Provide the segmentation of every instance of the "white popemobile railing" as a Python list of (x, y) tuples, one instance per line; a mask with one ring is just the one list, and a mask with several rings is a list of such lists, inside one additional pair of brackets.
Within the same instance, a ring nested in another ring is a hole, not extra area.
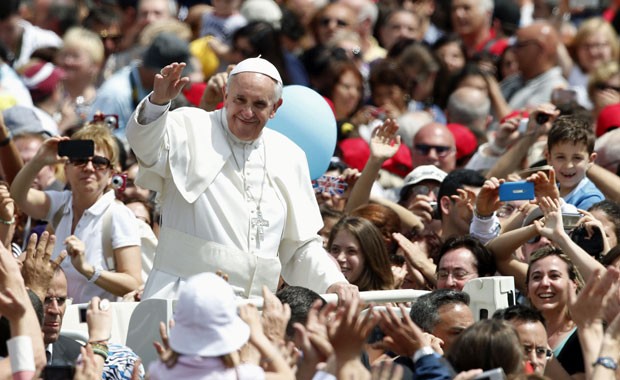
[[(176, 301), (161, 299), (149, 299), (141, 302), (113, 302), (111, 309), (113, 320), (112, 332), (110, 341), (127, 345), (141, 357), (146, 368), (148, 364), (158, 358), (152, 343), (160, 340), (159, 331), (159, 325), (161, 321), (168, 322), (172, 317)], [(512, 277), (502, 277), (498, 276), (470, 280), (463, 290), (469, 294), (471, 299), (470, 305), (476, 320), (490, 317), (496, 310), (512, 305), (515, 301), (514, 282)], [(360, 292), (360, 297), (364, 302), (378, 305), (388, 303), (401, 303), (413, 301), (429, 291), (405, 289), (396, 290)], [(80, 321), (80, 309), (88, 305), (85, 304), (68, 305), (63, 319), (62, 334), (83, 342), (88, 340), (86, 323)], [(263, 302), (262, 297), (257, 299), (239, 300), (239, 304), (250, 303), (261, 309)], [(323, 298), (329, 303), (337, 302), (337, 296), (333, 294), (323, 294)]]

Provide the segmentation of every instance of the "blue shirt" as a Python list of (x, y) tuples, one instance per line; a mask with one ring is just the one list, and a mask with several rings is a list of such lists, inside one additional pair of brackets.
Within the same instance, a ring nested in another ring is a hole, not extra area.
[(586, 177), (584, 177), (575, 188), (570, 193), (563, 197), (564, 201), (577, 207), (578, 209), (587, 210), (594, 204), (604, 200), (605, 198), (601, 191)]

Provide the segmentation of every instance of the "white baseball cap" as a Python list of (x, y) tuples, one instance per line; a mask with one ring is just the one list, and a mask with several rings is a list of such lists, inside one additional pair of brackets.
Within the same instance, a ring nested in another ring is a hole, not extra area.
[(175, 326), (170, 330), (169, 337), (170, 348), (181, 354), (214, 357), (231, 353), (239, 349), (248, 341), (250, 330), (248, 325), (238, 316), (234, 292), (231, 286), (220, 277), (212, 273), (202, 273), (191, 277), (182, 285), (174, 313)]
[(270, 77), (276, 81), (280, 84), (283, 83), (280, 75), (276, 67), (270, 62), (264, 59), (259, 57), (246, 59), (237, 64), (229, 74), (231, 76), (244, 72), (251, 72), (260, 73)]

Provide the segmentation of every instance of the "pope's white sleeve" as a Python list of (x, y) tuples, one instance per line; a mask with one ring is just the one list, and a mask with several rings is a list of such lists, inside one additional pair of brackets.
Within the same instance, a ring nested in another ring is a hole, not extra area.
[(327, 289), (334, 283), (347, 281), (335, 262), (331, 260), (327, 252), (323, 249), (322, 240), (318, 235), (316, 237), (304, 242), (298, 242), (285, 239), (281, 242), (279, 252), (282, 265), (281, 275), (288, 284), (308, 288), (320, 294), (326, 293)]
[[(169, 106), (158, 106), (151, 103), (147, 96), (138, 106), (128, 121), (126, 129), (126, 137), (132, 149), (135, 153), (142, 167), (150, 168), (158, 162), (165, 147), (166, 132), (167, 110)], [(152, 120), (153, 116), (157, 118)], [(139, 122), (144, 120), (144, 123)]]

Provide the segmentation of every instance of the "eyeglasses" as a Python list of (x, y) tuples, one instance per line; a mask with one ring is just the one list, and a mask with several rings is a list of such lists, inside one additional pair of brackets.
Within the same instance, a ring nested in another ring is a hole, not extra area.
[(604, 83), (598, 83), (596, 84), (595, 85), (595, 89), (603, 91), (606, 90), (612, 90), (618, 92), (620, 92), (620, 86), (615, 86)]
[(525, 346), (524, 344), (523, 348), (526, 356), (530, 356), (530, 354), (534, 351), (537, 358), (544, 358), (549, 359), (552, 357), (553, 353), (550, 349), (539, 347)]
[(94, 157), (82, 158), (70, 158), (68, 162), (72, 165), (78, 167), (82, 167), (86, 166), (90, 162), (91, 162), (95, 170), (104, 170), (110, 168), (111, 164), (110, 160), (105, 157), (99, 156), (92, 156)]
[(437, 157), (445, 157), (452, 153), (455, 150), (451, 147), (447, 146), (441, 146), (422, 144), (415, 144), (414, 149), (424, 156), (430, 155), (431, 150), (435, 150)]
[(412, 187), (411, 192), (412, 194), (419, 195), (428, 195), (432, 192), (437, 198), (439, 191), (439, 187), (434, 187), (432, 188), (426, 185), (416, 185)]
[(339, 27), (343, 28), (349, 26), (348, 22), (342, 19), (336, 18), (324, 17), (319, 20), (319, 25), (323, 27), (325, 27), (329, 26), (332, 22), (336, 23), (337, 27)]
[(50, 306), (54, 300), (57, 304), (59, 306), (63, 306), (68, 299), (71, 299), (67, 297), (62, 297), (46, 296), (44, 299), (44, 305), (46, 306)]
[(438, 280), (446, 280), (451, 274), (454, 279), (459, 280), (464, 280), (471, 276), (472, 274), (463, 269), (457, 269), (453, 271), (449, 271), (444, 269), (440, 269), (436, 271), (436, 276)]

